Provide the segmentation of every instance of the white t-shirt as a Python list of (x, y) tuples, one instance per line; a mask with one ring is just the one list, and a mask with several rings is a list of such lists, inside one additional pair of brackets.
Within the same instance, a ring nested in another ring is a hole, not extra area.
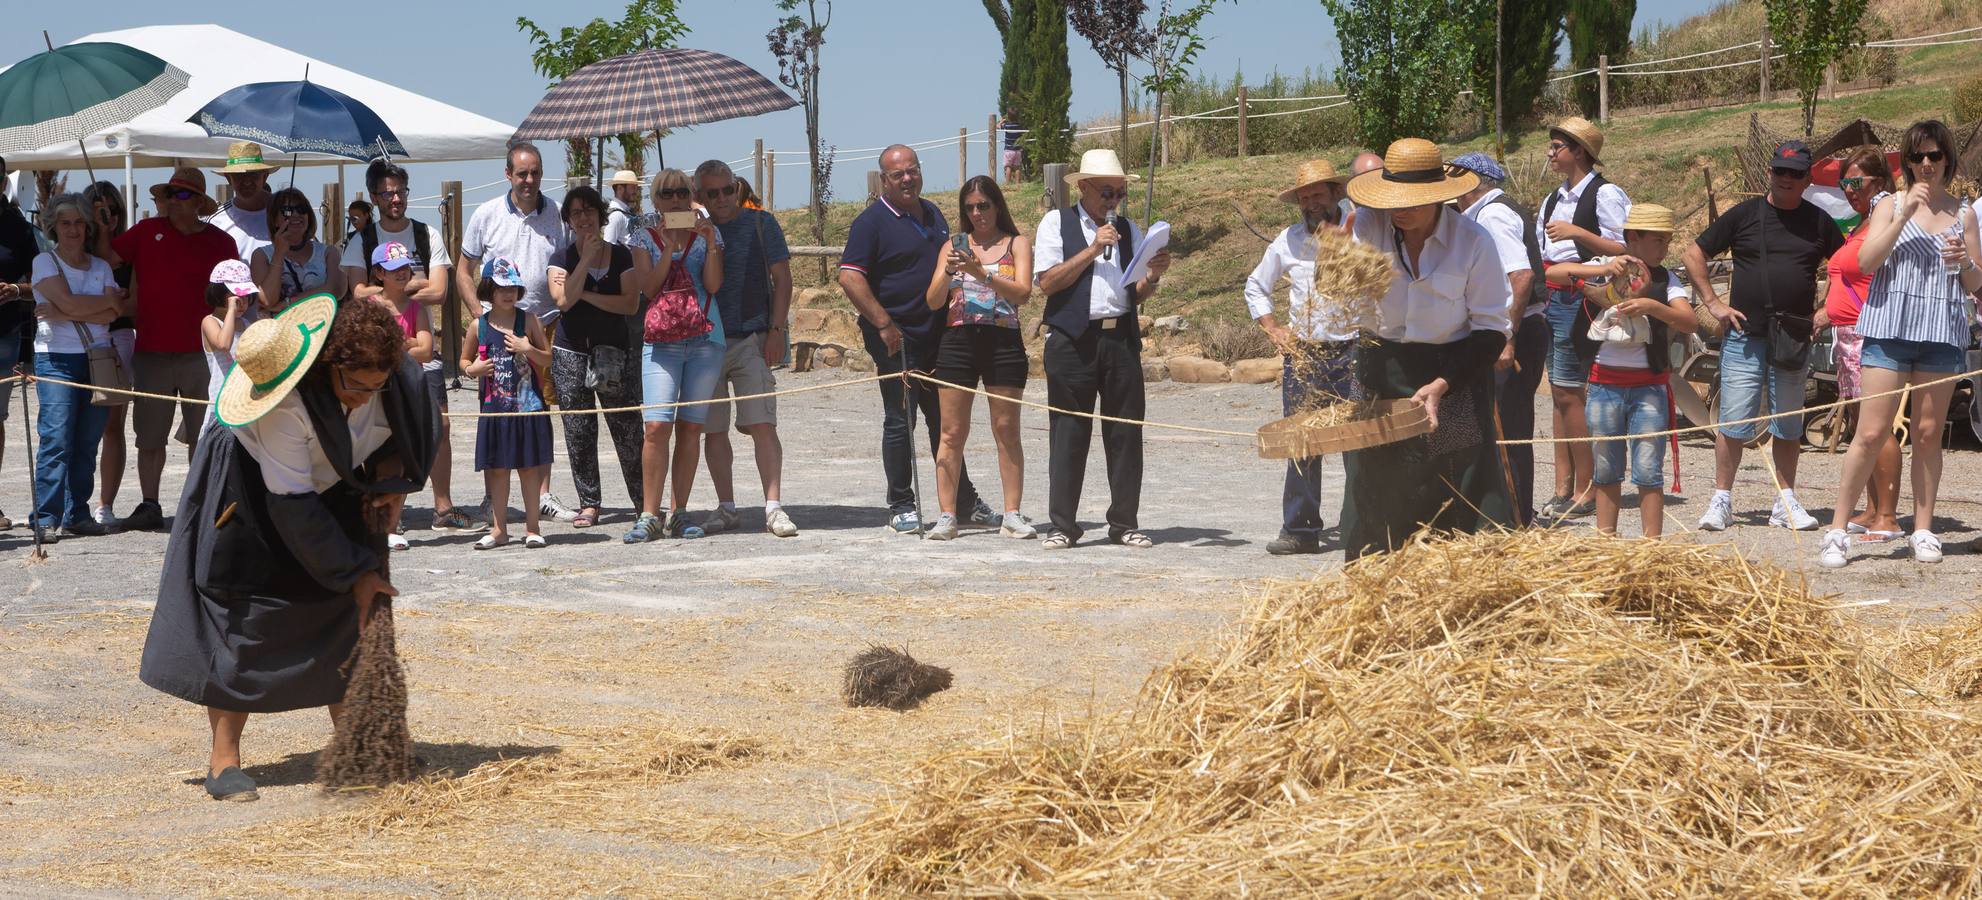
[[(91, 255), (86, 269), (74, 269), (52, 252), (44, 252), (33, 258), (31, 276), (37, 306), (53, 305), (40, 291), (40, 285), (44, 280), (61, 275), (65, 280), (71, 295), (101, 295), (116, 284), (111, 270), (106, 261)], [(110, 346), (107, 325), (73, 322), (66, 320), (53, 321), (37, 317), (33, 348), (38, 353), (77, 354), (86, 352), (89, 347)], [(79, 326), (88, 336), (88, 344), (78, 332)]]
[[(378, 247), (394, 241), (405, 245), (415, 261), (412, 266), (415, 278), (425, 279), (429, 277), (428, 269), (418, 261), (417, 244), (412, 230), (414, 222), (410, 219), (405, 219), (406, 227), (397, 231), (389, 231), (382, 222), (377, 224)], [(344, 247), (340, 264), (344, 268), (358, 269), (368, 273), (370, 264), (364, 246), (363, 233), (355, 231)], [(426, 232), (433, 268), (437, 269), (451, 267), (451, 262), (448, 258), (444, 241), (438, 230), (431, 225), (421, 223)]]
[(613, 196), (608, 202), (608, 208), (602, 231), (603, 239), (612, 244), (626, 245), (634, 223), (630, 205)]
[(257, 250), (271, 245), (266, 209), (255, 211), (239, 210), (230, 203), (220, 208), (208, 221), (228, 234), (236, 242), (239, 258), (242, 262), (252, 264), (253, 254)]
[[(1596, 364), (1611, 368), (1649, 369), (1648, 344), (1605, 341), (1601, 344), (1595, 359)], [(1675, 273), (1669, 273), (1669, 282), (1667, 290), (1667, 301), (1678, 299), (1688, 299), (1689, 295), (1682, 278)]]
[(464, 229), (461, 252), (484, 263), (493, 258), (507, 259), (515, 265), (526, 283), (519, 307), (547, 324), (558, 318), (560, 312), (548, 293), (548, 270), (553, 255), (568, 242), (557, 204), (540, 196), (540, 208), (527, 214), (515, 207), (506, 192), (476, 208)]

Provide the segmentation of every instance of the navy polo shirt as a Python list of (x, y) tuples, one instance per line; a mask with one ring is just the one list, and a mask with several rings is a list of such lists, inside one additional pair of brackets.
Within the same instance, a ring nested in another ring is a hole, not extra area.
[[(918, 198), (926, 219), (922, 223), (891, 206), (885, 199), (877, 199), (852, 222), (840, 268), (863, 274), (871, 291), (905, 335), (913, 339), (927, 338), (940, 321), (924, 300), (936, 269), (940, 265), (949, 237), (948, 226), (938, 209), (929, 201)], [(865, 331), (873, 328), (863, 317), (860, 324)]]

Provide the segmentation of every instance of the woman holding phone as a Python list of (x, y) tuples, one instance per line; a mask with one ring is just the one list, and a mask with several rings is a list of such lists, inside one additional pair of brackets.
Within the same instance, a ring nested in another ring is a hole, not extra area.
[[(925, 297), (931, 310), (947, 310), (946, 327), (939, 342), (933, 376), (944, 382), (973, 388), (982, 380), (988, 394), (1016, 400), (1022, 395), (1029, 369), (1017, 311), (1032, 293), (1032, 248), (1029, 239), (1019, 234), (997, 182), (986, 175), (969, 179), (959, 193), (959, 221), (943, 266), (937, 268)], [(970, 431), (972, 392), (946, 387), (938, 389), (942, 424), (937, 455), (937, 482), (941, 515), (926, 536), (934, 541), (957, 537), (957, 497), (964, 445)], [(1019, 405), (991, 399), (988, 410), (997, 447), (1005, 512), (999, 532), (1010, 538), (1035, 538), (1036, 529), (1020, 511), (1023, 489), (1023, 451), (1019, 441)]]

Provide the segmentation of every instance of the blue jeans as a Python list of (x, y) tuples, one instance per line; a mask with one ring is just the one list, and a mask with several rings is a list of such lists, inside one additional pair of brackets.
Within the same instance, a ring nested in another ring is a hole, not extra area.
[[(703, 401), (712, 397), (723, 368), (725, 345), (698, 338), (693, 340), (646, 345), (642, 360), (642, 403), (647, 404)], [(702, 404), (682, 407), (649, 408), (642, 411), (642, 421), (668, 423), (678, 420), (699, 425), (707, 421), (710, 406)]]
[[(35, 469), (35, 521), (44, 528), (63, 526), (90, 519), (88, 502), (93, 493), (97, 454), (108, 421), (108, 408), (90, 404), (89, 390), (38, 381), (35, 385), (39, 402), (38, 435)], [(88, 355), (79, 353), (37, 353), (34, 372), (39, 376), (83, 383), (89, 382)]]
[[(925, 381), (913, 380), (905, 386), (899, 378), (887, 378), (878, 383), (883, 406), (881, 453), (886, 483), (886, 498), (891, 516), (916, 510), (917, 505), (915, 460), (911, 452), (916, 410), (920, 413), (927, 429), (927, 452), (933, 457), (940, 442), (941, 416), (937, 389)], [(884, 342), (871, 327), (862, 326), (864, 346), (876, 365), (876, 375), (893, 375), (903, 371), (904, 355), (888, 353)], [(956, 500), (957, 516), (966, 521), (980, 499), (964, 465), (960, 464)], [(928, 371), (933, 345), (926, 336), (919, 339), (903, 335), (907, 363), (913, 371)]]
[[(1723, 340), (1719, 361), (1719, 422), (1729, 422), (1761, 416), (1764, 405), (1770, 415), (1796, 410), (1803, 406), (1806, 388), (1806, 369), (1784, 369), (1771, 364), (1767, 339), (1732, 329)], [(1769, 431), (1779, 440), (1800, 441), (1803, 427), (1801, 414), (1769, 420)], [(1762, 423), (1752, 423), (1722, 427), (1718, 432), (1732, 440), (1745, 443), (1755, 437)]]
[(1585, 386), (1594, 357), (1594, 349), (1584, 352), (1578, 350), (1576, 330), (1583, 299), (1578, 291), (1550, 290), (1550, 301), (1544, 313), (1551, 333), (1548, 373), (1550, 383), (1557, 387), (1576, 388)]
[[(1623, 438), (1631, 435), (1655, 433), (1666, 429), (1668, 422), (1668, 388), (1662, 385), (1631, 387), (1593, 383), (1588, 386), (1586, 413), (1592, 437)], [(1633, 484), (1642, 489), (1663, 489), (1664, 438), (1632, 438), (1595, 441), (1593, 448), (1593, 484), (1615, 485), (1622, 483), (1625, 467), (1626, 443), (1630, 450), (1630, 472)]]
[[(1352, 400), (1361, 396), (1354, 374), (1354, 342), (1301, 342), (1314, 355), (1316, 362), (1304, 378), (1297, 375), (1291, 359), (1283, 357), (1283, 415), (1292, 415), (1311, 391)], [(1283, 535), (1302, 541), (1318, 541), (1324, 528), (1320, 506), (1321, 482), (1321, 458), (1289, 460), (1283, 488)]]

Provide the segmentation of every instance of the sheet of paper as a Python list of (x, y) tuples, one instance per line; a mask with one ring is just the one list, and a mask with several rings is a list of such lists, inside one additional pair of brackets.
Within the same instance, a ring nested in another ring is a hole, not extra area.
[(1168, 245), (1170, 231), (1170, 226), (1165, 222), (1159, 221), (1149, 227), (1139, 245), (1135, 248), (1130, 267), (1116, 287), (1122, 288), (1140, 281), (1149, 274), (1149, 261)]

